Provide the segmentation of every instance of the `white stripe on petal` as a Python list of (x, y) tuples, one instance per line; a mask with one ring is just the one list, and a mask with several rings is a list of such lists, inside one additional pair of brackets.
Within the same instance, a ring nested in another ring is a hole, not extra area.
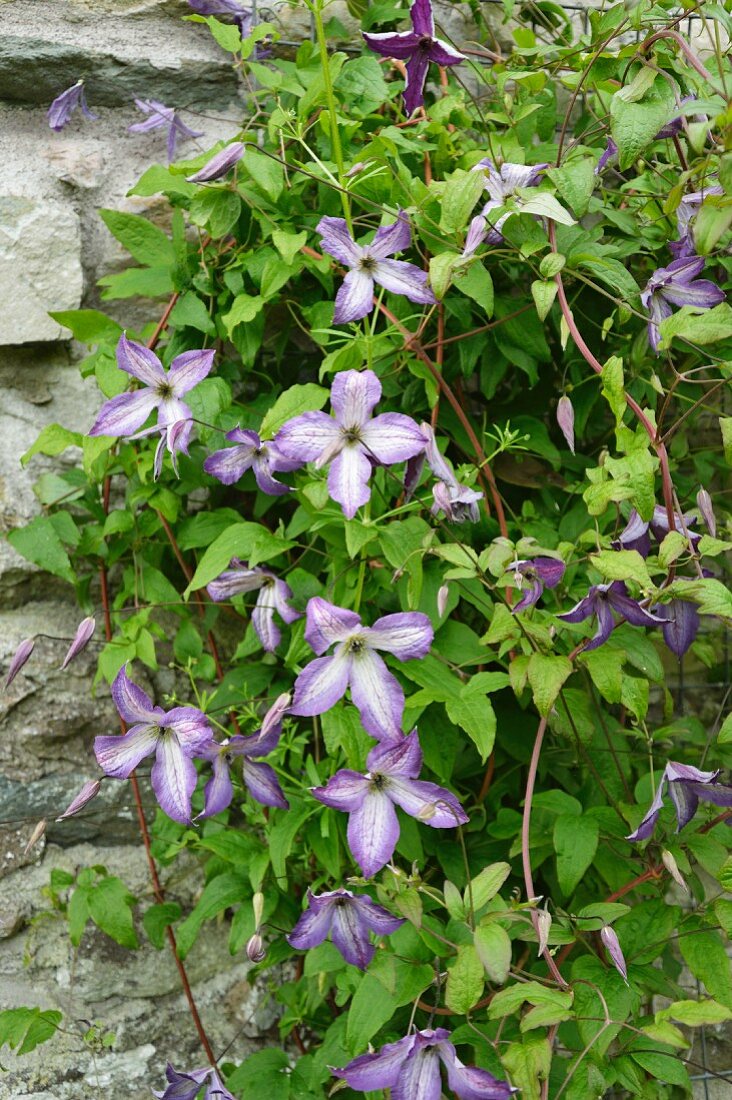
[(387, 795), (371, 788), (363, 800), (360, 808), (351, 812), (347, 832), (348, 840), (353, 856), (366, 877), (370, 877), (382, 868), (391, 859), (399, 837), (399, 827), (394, 807)]
[(331, 463), (328, 475), (328, 488), (330, 496), (341, 505), (345, 516), (350, 520), (354, 517), (359, 507), (367, 502), (371, 495), (368, 483), (373, 468), (358, 443), (348, 443)]
[(398, 682), (377, 653), (369, 648), (353, 655), (350, 678), (351, 698), (359, 710), (364, 727), (377, 740), (402, 737), (401, 723), (404, 709), (404, 694)]
[(163, 811), (175, 821), (186, 824), (191, 821), (191, 797), (196, 786), (197, 774), (193, 762), (183, 751), (175, 734), (169, 731), (159, 740), (155, 762), (151, 771), (151, 783), (156, 797)]

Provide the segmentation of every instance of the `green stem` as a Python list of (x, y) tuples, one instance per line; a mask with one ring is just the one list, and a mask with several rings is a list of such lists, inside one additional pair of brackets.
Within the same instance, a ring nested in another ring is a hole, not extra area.
[[(323, 75), (327, 108), (329, 112), (332, 149), (338, 172), (338, 181), (341, 188), (345, 187), (345, 172), (343, 154), (338, 126), (336, 105), (331, 76), (326, 38), (322, 16), (323, 0), (316, 0), (313, 4), (308, 4), (314, 18)], [(345, 218), (350, 232), (353, 231), (349, 198), (343, 189), (340, 193)]]

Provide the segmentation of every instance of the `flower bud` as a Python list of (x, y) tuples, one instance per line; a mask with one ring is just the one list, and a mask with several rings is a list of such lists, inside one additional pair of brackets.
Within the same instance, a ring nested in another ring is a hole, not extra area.
[(5, 688), (8, 688), (18, 673), (29, 659), (33, 651), (35, 643), (35, 639), (31, 638), (21, 642), (14, 654), (9, 667), (5, 683)]
[(35, 827), (24, 849), (24, 855), (28, 855), (31, 850), (35, 845), (41, 839), (45, 832), (47, 823), (46, 819), (41, 819)]
[(571, 452), (575, 454), (574, 427), (574, 411), (572, 403), (569, 397), (565, 394), (559, 400), (556, 412), (557, 423), (561, 430)]
[(438, 615), (441, 617), (445, 614), (449, 591), (449, 585), (446, 583), (439, 588), (436, 599)]
[(226, 175), (242, 157), (246, 146), (241, 142), (234, 142), (227, 146), (218, 153), (200, 170), (187, 178), (188, 182), (198, 183), (215, 181)]
[(661, 854), (661, 858), (664, 865), (672, 878), (686, 893), (689, 893), (689, 889), (679, 869), (675, 859), (670, 851), (663, 849)]
[(552, 917), (546, 907), (535, 912), (535, 923), (538, 939), (538, 956), (541, 956), (547, 948), (548, 942), (548, 938), (552, 923)]
[(697, 506), (712, 537), (716, 537), (716, 520), (713, 509), (711, 497), (708, 491), (701, 486), (696, 497)]
[(96, 626), (95, 618), (92, 616), (84, 619), (79, 625), (69, 648), (60, 667), (64, 671), (69, 664), (88, 644), (94, 634)]
[(83, 786), (81, 790), (63, 812), (56, 820), (62, 821), (76, 814), (98, 794), (101, 786), (101, 780), (95, 780), (93, 781), (87, 781)]
[(611, 961), (627, 985), (627, 967), (617, 935), (613, 928), (608, 925), (604, 925), (600, 932), (600, 938), (607, 951)]
[(252, 904), (254, 918), (255, 928), (259, 929), (261, 924), (264, 902), (264, 896), (261, 891), (258, 891), (253, 895)]
[(266, 953), (261, 935), (256, 931), (250, 938), (246, 947), (246, 954), (250, 961), (254, 963), (259, 963), (265, 958)]

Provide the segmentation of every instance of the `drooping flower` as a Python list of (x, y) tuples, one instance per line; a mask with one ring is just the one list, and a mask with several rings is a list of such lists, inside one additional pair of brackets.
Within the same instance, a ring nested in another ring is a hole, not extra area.
[(393, 224), (379, 228), (370, 244), (364, 245), (357, 244), (351, 235), (345, 219), (328, 216), (322, 217), (316, 228), (321, 235), (321, 247), (349, 269), (335, 299), (334, 323), (338, 324), (359, 320), (373, 310), (374, 283), (394, 293), (406, 296), (410, 301), (421, 304), (435, 304), (436, 299), (428, 284), (428, 274), (412, 263), (388, 258), (399, 252), (404, 251), (411, 246), (411, 231), (407, 215), (400, 210), (397, 219)]
[(235, 1100), (234, 1096), (224, 1085), (217, 1071), (211, 1067), (185, 1072), (176, 1071), (169, 1062), (166, 1069), (166, 1077), (169, 1083), (163, 1092), (153, 1091), (153, 1095), (159, 1100), (196, 1100), (203, 1085), (207, 1084), (203, 1100)]
[(601, 174), (607, 166), (617, 158), (618, 154), (618, 147), (612, 137), (608, 136), (606, 146), (599, 159), (594, 171), (596, 175)]
[(623, 582), (617, 581), (611, 583), (592, 586), (587, 593), (570, 611), (556, 616), (561, 620), (571, 623), (578, 623), (594, 615), (598, 618), (595, 636), (582, 647), (584, 652), (596, 649), (607, 641), (615, 625), (612, 612), (615, 611), (622, 619), (635, 626), (658, 626), (663, 620), (643, 609), (638, 602), (630, 597)]
[(188, 450), (193, 430), (193, 424), (191, 420), (178, 420), (168, 424), (158, 424), (136, 433), (129, 438), (135, 440), (155, 435), (160, 436), (155, 452), (153, 466), (153, 474), (154, 480), (158, 480), (162, 472), (164, 455), (166, 450), (170, 455), (175, 476), (179, 477), (178, 460), (178, 455), (182, 453), (188, 455)]
[(87, 646), (94, 634), (96, 626), (96, 619), (92, 616), (86, 618), (79, 624), (74, 637), (61, 665), (61, 670), (65, 670), (69, 663)]
[(136, 98), (134, 102), (137, 108), (147, 116), (143, 121), (135, 123), (128, 128), (129, 132), (136, 133), (142, 133), (161, 128), (168, 128), (167, 146), (168, 161), (172, 162), (175, 158), (177, 145), (179, 141), (203, 136), (203, 132), (192, 130), (183, 122), (175, 109), (171, 108), (156, 100), (145, 100)]
[[(377, 651), (387, 652), (402, 660), (419, 659), (428, 652), (433, 638), (433, 629), (427, 616), (418, 612), (397, 613), (381, 617), (370, 627), (363, 626), (359, 614), (336, 606), (320, 597), (312, 597), (307, 604), (305, 638), (318, 656), (305, 667), (296, 680), (291, 713), (301, 716), (312, 716), (327, 712), (350, 688), (352, 702), (359, 710), (364, 727), (374, 738), (388, 740), (402, 737), (401, 723), (405, 702), (402, 688)], [(321, 656), (334, 643), (337, 647), (331, 656)]]
[(254, 19), (254, 13), (252, 9), (247, 8), (237, 0), (188, 0), (189, 5), (196, 14), (216, 17), (225, 16), (230, 17), (232, 22), (239, 27), (242, 38), (246, 38), (250, 34)]
[(199, 350), (184, 352), (173, 359), (169, 370), (165, 371), (158, 357), (146, 347), (130, 340), (123, 333), (117, 345), (117, 366), (144, 384), (141, 389), (116, 396), (104, 403), (88, 435), (130, 436), (140, 428), (153, 410), (157, 410), (159, 428), (174, 426), (176, 422), (193, 420), (193, 412), (181, 398), (208, 375), (213, 365), (214, 350)]
[(97, 120), (98, 116), (91, 111), (87, 106), (84, 89), (84, 81), (81, 79), (54, 99), (47, 113), (50, 127), (55, 131), (61, 131), (69, 121), (76, 108), (80, 106), (83, 116), (90, 120)]
[(290, 702), (290, 695), (282, 694), (275, 702), (263, 718), (261, 728), (250, 736), (236, 735), (221, 743), (212, 739), (198, 755), (212, 763), (213, 773), (204, 790), (204, 810), (200, 816), (209, 817), (221, 812), (230, 805), (234, 794), (230, 771), (236, 760), (241, 760), (242, 777), (247, 788), (254, 799), (264, 805), (287, 809), (289, 805), (283, 793), (274, 768), (258, 759), (267, 755), (277, 747), (282, 730), (282, 722)]
[(557, 422), (571, 452), (573, 455), (575, 452), (574, 421), (574, 410), (571, 399), (568, 395), (564, 394), (558, 401), (556, 413)]
[[(650, 521), (643, 520), (635, 508), (631, 509), (625, 527), (613, 544), (616, 549), (636, 550), (645, 558), (650, 552), (650, 531), (660, 545), (670, 529), (667, 511), (664, 505), (656, 505)], [(698, 518), (692, 513), (681, 513), (674, 512), (674, 531), (688, 536), (692, 548), (696, 548), (701, 536), (692, 530)]]
[(246, 148), (244, 142), (232, 142), (211, 158), (204, 167), (192, 175), (186, 178), (188, 182), (199, 183), (216, 181), (224, 177), (240, 160)]
[(285, 423), (275, 437), (275, 447), (287, 458), (300, 463), (311, 461), (321, 468), (329, 463), (328, 488), (330, 496), (340, 504), (347, 518), (353, 518), (359, 507), (370, 499), (369, 479), (374, 465), (388, 466), (408, 460), (424, 448), (425, 440), (415, 421), (401, 413), (384, 413), (374, 417), (372, 413), (382, 394), (381, 383), (373, 371), (346, 370), (336, 374), (331, 391), (331, 407), (335, 417), (316, 411), (304, 413)]
[(126, 779), (144, 758), (154, 753), (156, 758), (151, 771), (152, 788), (161, 807), (172, 820), (187, 824), (191, 822), (191, 798), (197, 782), (197, 774), (192, 758), (201, 755), (213, 736), (205, 714), (197, 708), (186, 706), (175, 707), (168, 712), (154, 705), (146, 693), (129, 679), (123, 665), (111, 687), (113, 700), (120, 716), (131, 728), (123, 735), (95, 737), (94, 749), (97, 760), (104, 773), (115, 778)]
[(360, 1055), (344, 1067), (331, 1070), (335, 1076), (345, 1081), (352, 1090), (363, 1092), (391, 1089), (392, 1100), (438, 1100), (442, 1093), (440, 1061), (447, 1071), (448, 1087), (459, 1100), (507, 1100), (517, 1091), (506, 1082), (498, 1080), (486, 1070), (464, 1065), (458, 1057), (448, 1030), (441, 1028), (417, 1031), (396, 1042), (385, 1045), (377, 1052)]
[(289, 944), (299, 950), (311, 949), (323, 942), (330, 932), (333, 943), (346, 961), (362, 970), (366, 968), (373, 958), (376, 948), (369, 940), (369, 931), (381, 936), (393, 933), (405, 922), (403, 918), (396, 918), (366, 895), (357, 895), (346, 889), (341, 889), (317, 895), (308, 890), (307, 907), (293, 930), (286, 938)]
[(655, 606), (653, 611), (656, 616), (663, 620), (662, 631), (665, 642), (669, 649), (681, 660), (695, 639), (700, 626), (700, 616), (695, 604), (687, 600), (673, 599), (668, 604)]
[(649, 343), (656, 353), (660, 342), (659, 323), (673, 314), (672, 306), (691, 306), (701, 310), (713, 308), (725, 300), (724, 292), (713, 282), (697, 278), (705, 266), (705, 257), (692, 256), (675, 260), (669, 265), (654, 272), (641, 295), (642, 305), (649, 311), (648, 332)]
[[(468, 229), (463, 255), (467, 256), (472, 255), (481, 243), (498, 244), (503, 240), (501, 227), (512, 212), (520, 211), (523, 201), (518, 189), (532, 187), (538, 184), (540, 175), (549, 165), (545, 163), (531, 166), (505, 162), (498, 169), (490, 158), (484, 158), (475, 165), (473, 170), (485, 172), (485, 187), (490, 196), (489, 202), (484, 205), (480, 214), (473, 218)], [(506, 206), (511, 200), (512, 209), (495, 218), (490, 217), (493, 211)]]
[(303, 465), (304, 460), (286, 458), (273, 441), (263, 442), (256, 432), (237, 427), (226, 434), (226, 438), (237, 445), (219, 450), (208, 456), (204, 462), (204, 470), (226, 485), (235, 484), (251, 467), (259, 489), (269, 495), (282, 495), (290, 492), (291, 488), (275, 479), (272, 475), (276, 472), (290, 472)]
[(697, 255), (693, 229), (694, 222), (704, 201), (707, 196), (719, 196), (724, 194), (723, 188), (719, 185), (714, 185), (689, 194), (682, 198), (676, 211), (679, 239), (669, 243), (668, 248), (676, 260)]
[(404, 107), (406, 115), (410, 116), (419, 107), (424, 105), (424, 88), (430, 62), (445, 67), (454, 66), (465, 60), (465, 56), (445, 41), (435, 37), (435, 31), (431, 0), (416, 0), (409, 11), (414, 29), (408, 32), (364, 33), (363, 37), (370, 49), (384, 57), (389, 57), (406, 62), (406, 82), (404, 92)]
[(541, 556), (534, 559), (526, 559), (514, 561), (507, 566), (507, 570), (513, 570), (517, 587), (521, 590), (526, 581), (528, 585), (519, 601), (512, 609), (513, 613), (524, 610), (536, 604), (541, 596), (545, 588), (552, 589), (558, 585), (563, 578), (566, 568), (565, 563), (557, 559)]
[(11, 660), (7, 673), (4, 687), (7, 689), (31, 656), (35, 646), (35, 638), (30, 638), (22, 641), (17, 648)]
[(259, 592), (252, 615), (252, 624), (265, 651), (273, 652), (281, 640), (281, 632), (274, 620), (275, 611), (285, 623), (290, 624), (301, 617), (301, 613), (292, 608), (288, 602), (292, 597), (292, 591), (288, 585), (269, 570), (259, 567), (249, 567), (247, 563), (238, 558), (232, 558), (228, 568), (207, 585), (208, 594), (214, 602), (226, 601), (239, 594), (254, 591)]
[(612, 962), (626, 984), (628, 984), (627, 971), (627, 967), (617, 934), (613, 928), (609, 925), (603, 925), (600, 934), (601, 941), (605, 947)]
[(478, 503), (482, 495), (479, 491), (471, 489), (458, 481), (452, 467), (439, 450), (432, 427), (428, 422), (423, 422), (419, 427), (425, 441), (424, 450), (409, 460), (405, 473), (405, 501), (409, 500), (415, 491), (425, 460), (438, 481), (433, 487), (433, 504), (430, 510), (433, 515), (438, 515), (441, 511), (449, 522), (462, 523), (466, 521), (477, 522), (480, 517)]
[(700, 800), (709, 802), (720, 807), (732, 807), (732, 787), (718, 782), (720, 770), (706, 772), (689, 765), (669, 761), (666, 766), (659, 782), (653, 802), (637, 829), (626, 838), (631, 841), (640, 841), (648, 839), (654, 831), (660, 812), (664, 805), (663, 797), (665, 787), (675, 809), (677, 824), (676, 832), (680, 832), (694, 817)]
[(415, 730), (398, 742), (388, 742), (375, 746), (368, 755), (366, 775), (347, 769), (340, 770), (328, 780), (326, 786), (313, 789), (312, 794), (327, 806), (349, 813), (347, 835), (352, 854), (365, 876), (370, 877), (380, 870), (391, 858), (399, 838), (399, 826), (395, 806), (433, 828), (451, 828), (467, 822), (468, 818), (457, 799), (451, 792), (431, 782), (418, 780), (422, 765), (422, 751)]

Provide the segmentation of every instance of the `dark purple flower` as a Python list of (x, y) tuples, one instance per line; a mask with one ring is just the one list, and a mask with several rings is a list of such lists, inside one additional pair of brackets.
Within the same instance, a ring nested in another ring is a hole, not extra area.
[(129, 132), (138, 133), (148, 132), (160, 128), (168, 128), (167, 149), (169, 162), (174, 161), (178, 141), (202, 136), (203, 132), (194, 131), (182, 122), (176, 110), (165, 105), (155, 100), (144, 100), (136, 98), (134, 102), (137, 108), (147, 116), (143, 121), (133, 124), (128, 128)]
[[(658, 131), (653, 140), (656, 141), (667, 138), (672, 138), (680, 134), (684, 127), (684, 116), (679, 115), (673, 118)], [(679, 107), (695, 101), (696, 97), (693, 95), (688, 95), (680, 99)], [(701, 121), (706, 121), (707, 116), (703, 114), (694, 116)]]
[(417, 1031), (396, 1042), (384, 1045), (378, 1052), (361, 1055), (342, 1068), (331, 1071), (335, 1076), (346, 1081), (351, 1089), (364, 1093), (391, 1088), (392, 1100), (438, 1100), (442, 1094), (440, 1062), (445, 1066), (449, 1088), (459, 1100), (508, 1100), (516, 1090), (507, 1083), (497, 1079), (486, 1070), (464, 1065), (458, 1057), (448, 1030), (439, 1028)]
[(81, 108), (83, 116), (90, 120), (95, 120), (99, 117), (88, 109), (85, 97), (83, 80), (79, 80), (73, 85), (54, 99), (47, 113), (50, 127), (55, 131), (61, 131), (70, 119), (77, 106)]
[(595, 174), (598, 175), (612, 162), (618, 157), (618, 146), (612, 138), (608, 136), (606, 146), (598, 161), (595, 170)]
[(288, 809), (288, 804), (272, 766), (257, 760), (276, 749), (282, 730), (282, 722), (290, 701), (290, 695), (284, 694), (277, 699), (264, 718), (260, 729), (250, 736), (235, 735), (222, 743), (212, 740), (196, 755), (211, 762), (213, 773), (205, 788), (204, 795), (205, 805), (200, 817), (209, 817), (221, 812), (230, 805), (234, 794), (230, 771), (236, 760), (240, 760), (243, 780), (252, 797), (263, 805)]
[(292, 592), (288, 585), (269, 570), (259, 567), (249, 567), (247, 563), (237, 558), (232, 558), (228, 569), (207, 585), (208, 594), (214, 602), (228, 601), (234, 595), (254, 591), (259, 592), (252, 615), (252, 623), (263, 648), (272, 653), (281, 641), (281, 633), (274, 621), (275, 611), (287, 625), (301, 617), (301, 613), (293, 609), (287, 601), (292, 598)]
[(608, 925), (604, 925), (600, 932), (600, 938), (607, 951), (612, 963), (620, 974), (626, 984), (628, 984), (626, 963), (618, 938), (617, 934), (612, 927)]
[[(543, 171), (548, 167), (548, 162), (530, 166), (505, 162), (498, 169), (490, 158), (484, 158), (474, 166), (473, 171), (484, 171), (486, 179), (485, 187), (490, 196), (489, 202), (484, 205), (480, 214), (473, 218), (469, 227), (463, 252), (464, 256), (472, 255), (481, 243), (498, 244), (503, 240), (501, 227), (513, 211), (520, 211), (523, 200), (518, 189), (536, 186)], [(513, 210), (507, 211), (496, 219), (490, 217), (493, 211), (506, 206), (511, 199)]]
[(75, 815), (97, 796), (101, 787), (101, 780), (91, 780), (84, 783), (81, 789), (68, 806), (56, 820), (59, 822)]
[(204, 463), (205, 471), (227, 485), (233, 484), (240, 479), (247, 470), (252, 469), (258, 488), (269, 495), (284, 495), (292, 490), (272, 476), (274, 472), (289, 472), (303, 465), (304, 460), (286, 458), (272, 441), (263, 442), (256, 432), (237, 427), (226, 434), (226, 438), (238, 445), (231, 448), (224, 448), (207, 457)]
[(346, 961), (362, 970), (366, 969), (373, 957), (376, 949), (369, 939), (369, 931), (382, 936), (395, 932), (405, 921), (401, 918), (396, 918), (366, 895), (356, 895), (345, 888), (317, 895), (308, 890), (307, 908), (301, 916), (292, 932), (286, 937), (289, 944), (299, 950), (314, 948), (325, 940), (330, 932), (333, 943)]
[(388, 466), (408, 460), (425, 448), (425, 439), (415, 421), (401, 413), (385, 413), (374, 417), (372, 413), (382, 394), (381, 383), (373, 371), (346, 370), (336, 374), (331, 391), (331, 406), (334, 418), (322, 412), (307, 412), (285, 423), (275, 437), (275, 447), (288, 459), (300, 463), (311, 461), (321, 468), (329, 463), (328, 488), (330, 496), (340, 504), (347, 518), (353, 518), (359, 507), (370, 499), (369, 479), (374, 465)]
[(660, 340), (659, 323), (673, 314), (672, 306), (691, 306), (701, 310), (713, 308), (725, 300), (724, 292), (713, 282), (696, 278), (705, 266), (705, 258), (694, 256), (675, 260), (667, 267), (658, 269), (651, 277), (641, 295), (642, 304), (649, 311), (648, 332), (649, 342), (654, 351), (658, 351)]
[(556, 416), (558, 425), (563, 435), (572, 454), (575, 453), (574, 418), (574, 409), (571, 400), (568, 395), (564, 394), (559, 400), (557, 405)]
[[(350, 685), (352, 703), (359, 709), (364, 728), (376, 739), (402, 739), (401, 723), (405, 701), (402, 688), (377, 651), (386, 651), (401, 660), (421, 659), (429, 651), (434, 632), (427, 616), (418, 612), (397, 613), (381, 617), (370, 627), (363, 626), (359, 614), (338, 607), (319, 597), (312, 597), (307, 604), (305, 638), (318, 656), (303, 669), (295, 683), (292, 713), (301, 716), (313, 716), (326, 712), (342, 697)], [(337, 647), (331, 656), (321, 656), (333, 643)]]
[(661, 777), (652, 804), (637, 829), (626, 838), (631, 841), (640, 841), (648, 839), (652, 834), (664, 804), (663, 797), (665, 785), (675, 809), (677, 821), (677, 833), (694, 818), (700, 799), (721, 807), (732, 807), (732, 787), (717, 782), (720, 770), (706, 772), (689, 765), (669, 761)]
[(404, 91), (404, 112), (409, 116), (419, 107), (424, 105), (424, 88), (430, 62), (445, 67), (457, 65), (466, 57), (445, 41), (435, 37), (431, 0), (416, 0), (410, 10), (413, 28), (410, 32), (364, 33), (363, 36), (369, 48), (381, 55), (406, 62), (406, 83)]
[(679, 240), (669, 243), (668, 247), (675, 259), (687, 258), (696, 255), (696, 249), (693, 232), (693, 223), (706, 196), (713, 195), (719, 196), (723, 194), (723, 187), (715, 185), (686, 195), (682, 198), (676, 211)]
[(6, 677), (5, 684), (5, 690), (9, 687), (19, 672), (29, 659), (35, 647), (35, 638), (29, 638), (21, 642), (17, 648), (11, 660)]
[(370, 877), (380, 870), (392, 857), (400, 832), (395, 806), (433, 828), (451, 828), (469, 821), (455, 796), (449, 791), (433, 783), (417, 779), (422, 767), (422, 754), (416, 730), (397, 742), (391, 741), (373, 747), (367, 758), (368, 771), (365, 775), (346, 769), (341, 770), (331, 777), (325, 787), (314, 788), (312, 794), (326, 806), (349, 813), (347, 835), (352, 854), (365, 876)]
[(653, 611), (656, 616), (663, 620), (662, 633), (667, 646), (680, 660), (696, 638), (700, 625), (700, 618), (696, 605), (688, 600), (674, 599), (667, 604), (654, 606)]
[(166, 1077), (169, 1083), (163, 1092), (154, 1091), (153, 1095), (159, 1100), (196, 1100), (204, 1083), (207, 1085), (203, 1100), (235, 1100), (235, 1098), (222, 1082), (217, 1070), (210, 1067), (186, 1072), (179, 1072), (169, 1063), (166, 1069)]
[(188, 0), (189, 5), (196, 14), (216, 17), (225, 16), (230, 17), (232, 22), (239, 27), (242, 38), (248, 37), (251, 32), (254, 18), (253, 10), (245, 7), (237, 0)]
[(94, 749), (97, 760), (104, 773), (115, 778), (126, 779), (144, 758), (154, 753), (156, 758), (151, 771), (151, 783), (158, 802), (167, 815), (176, 821), (187, 824), (191, 822), (191, 798), (197, 782), (197, 774), (192, 758), (200, 755), (212, 739), (212, 732), (204, 712), (189, 706), (176, 707), (167, 712), (153, 705), (146, 693), (129, 679), (123, 665), (111, 687), (113, 700), (120, 716), (131, 728), (123, 735), (95, 737)]
[(361, 246), (355, 242), (344, 219), (327, 216), (322, 217), (316, 228), (321, 235), (321, 247), (349, 269), (335, 299), (334, 323), (338, 324), (359, 320), (373, 310), (374, 283), (394, 293), (406, 296), (410, 301), (421, 304), (435, 304), (436, 300), (429, 286), (427, 273), (412, 263), (387, 258), (395, 253), (409, 249), (411, 242), (411, 232), (407, 215), (400, 209), (396, 222), (378, 229), (371, 244)]
[(438, 481), (433, 487), (433, 504), (430, 512), (437, 516), (441, 511), (449, 522), (462, 523), (466, 521), (478, 522), (480, 516), (478, 503), (483, 494), (458, 482), (452, 467), (439, 450), (434, 433), (429, 423), (423, 422), (420, 426), (420, 430), (425, 440), (424, 452), (410, 459), (405, 474), (405, 500), (410, 499), (417, 484), (425, 460)]
[(626, 621), (635, 626), (657, 626), (662, 620), (642, 608), (638, 602), (630, 597), (623, 582), (617, 581), (609, 584), (601, 584), (591, 587), (585, 597), (581, 600), (568, 612), (556, 616), (561, 620), (571, 623), (578, 623), (594, 615), (597, 615), (597, 630), (592, 639), (583, 646), (584, 652), (596, 649), (607, 641), (614, 627), (613, 610)]
[[(666, 506), (656, 505), (650, 521), (644, 521), (635, 509), (631, 509), (625, 527), (613, 544), (614, 549), (636, 550), (645, 559), (648, 555), (651, 547), (649, 531), (653, 534), (659, 545), (670, 531)], [(674, 528), (676, 532), (687, 535), (692, 547), (696, 548), (701, 536), (691, 530), (698, 518), (691, 513), (674, 513)]]
[(61, 666), (61, 670), (65, 670), (68, 665), (88, 644), (95, 633), (96, 624), (94, 616), (86, 618), (80, 623), (70, 646), (65, 656)]
[(245, 144), (241, 142), (235, 142), (228, 145), (209, 160), (206, 165), (193, 175), (186, 177), (188, 182), (199, 183), (216, 181), (225, 176), (240, 160), (245, 150)]
[[(213, 365), (214, 350), (199, 350), (184, 352), (173, 359), (169, 371), (165, 371), (158, 357), (144, 346), (128, 340), (124, 333), (117, 344), (117, 366), (144, 384), (141, 389), (116, 396), (103, 405), (88, 435), (130, 436), (140, 428), (153, 410), (158, 410), (158, 428), (173, 426), (180, 421), (190, 421), (193, 417), (192, 409), (180, 398), (208, 375)], [(179, 435), (177, 449), (181, 449)]]
[(512, 609), (513, 613), (524, 610), (536, 604), (541, 596), (545, 588), (552, 589), (558, 585), (563, 578), (566, 568), (563, 561), (543, 556), (534, 559), (513, 561), (506, 569), (514, 571), (516, 584), (520, 591), (528, 581), (528, 585), (520, 600)]

